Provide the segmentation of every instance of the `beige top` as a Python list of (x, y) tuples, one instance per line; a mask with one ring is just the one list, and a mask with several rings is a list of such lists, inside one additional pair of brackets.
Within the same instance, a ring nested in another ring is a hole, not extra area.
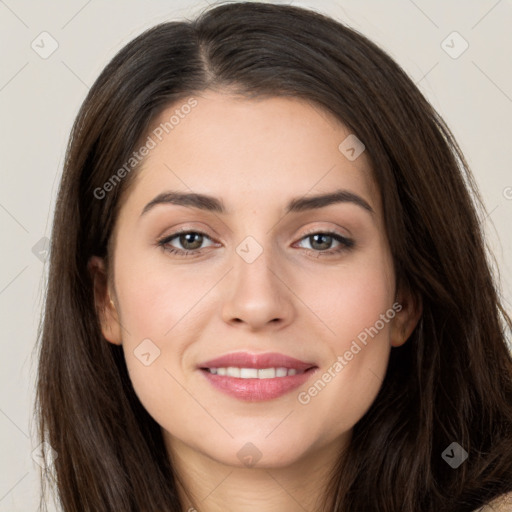
[(512, 512), (512, 492), (497, 498), (490, 503), (473, 512)]

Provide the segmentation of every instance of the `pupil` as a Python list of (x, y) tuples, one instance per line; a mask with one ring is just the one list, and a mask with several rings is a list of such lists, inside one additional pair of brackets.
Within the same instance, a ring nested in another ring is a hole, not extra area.
[[(184, 235), (181, 235), (180, 240), (180, 242), (184, 248), (189, 249), (196, 249), (200, 247), (202, 243), (202, 235), (201, 235), (197, 233), (188, 233)], [(198, 239), (194, 246), (193, 238), (195, 237), (199, 238)], [(189, 244), (189, 243), (193, 245), (192, 247), (186, 245)]]
[(322, 245), (322, 242), (319, 244), (324, 246), (322, 247), (318, 247), (316, 248), (323, 249), (327, 249), (329, 248), (331, 236), (322, 234), (317, 234), (312, 236), (312, 237), (314, 241), (312, 245), (314, 248), (314, 244), (317, 243), (317, 238), (321, 240), (323, 237), (323, 239), (327, 239), (327, 242), (324, 241)]

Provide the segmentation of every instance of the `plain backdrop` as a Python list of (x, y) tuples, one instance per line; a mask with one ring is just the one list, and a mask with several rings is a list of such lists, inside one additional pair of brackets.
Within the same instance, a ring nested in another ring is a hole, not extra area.
[[(36, 445), (32, 410), (36, 365), (33, 353), (44, 295), (47, 239), (51, 237), (51, 222), (67, 139), (73, 120), (88, 90), (103, 68), (119, 49), (135, 36), (154, 24), (172, 19), (191, 18), (209, 6), (207, 1), (65, 0), (48, 1), (0, 0), (0, 158), (0, 227), (1, 231), (0, 304), (1, 326), (0, 385), (0, 512), (35, 511), (38, 505), (37, 457), (31, 457)], [(512, 64), (512, 2), (508, 0), (414, 0), (320, 0), (285, 2), (308, 7), (330, 15), (363, 33), (389, 53), (405, 70), (447, 122), (465, 154), (477, 180), (488, 212), (484, 225), (490, 245), (496, 256), (508, 310), (512, 313), (512, 237), (510, 226), (512, 215)]]

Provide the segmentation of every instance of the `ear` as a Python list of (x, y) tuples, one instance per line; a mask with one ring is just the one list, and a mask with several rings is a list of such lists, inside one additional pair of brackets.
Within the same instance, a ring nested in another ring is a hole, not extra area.
[(107, 341), (117, 345), (121, 345), (121, 329), (117, 310), (111, 298), (108, 282), (108, 277), (105, 268), (105, 264), (103, 259), (97, 256), (93, 256), (89, 259), (88, 266), (88, 270), (93, 281), (94, 299), (95, 307), (98, 317), (103, 335)]
[(409, 288), (401, 288), (396, 295), (396, 301), (393, 307), (396, 313), (391, 323), (391, 346), (398, 347), (404, 344), (409, 338), (417, 324), (421, 316), (423, 310), (422, 305), (421, 298), (412, 293)]

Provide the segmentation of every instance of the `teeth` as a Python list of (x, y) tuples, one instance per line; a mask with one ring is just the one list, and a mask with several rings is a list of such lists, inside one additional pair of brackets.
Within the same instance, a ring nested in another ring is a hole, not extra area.
[(240, 378), (240, 368), (234, 367), (228, 367), (226, 371), (226, 375), (230, 377), (233, 377)]
[(258, 369), (250, 368), (241, 368), (240, 371), (240, 378), (258, 378), (258, 373), (259, 373)]
[(275, 368), (268, 368), (258, 369), (254, 368), (222, 367), (220, 368), (207, 368), (210, 373), (222, 376), (226, 376), (244, 379), (252, 379), (256, 378), (261, 379), (265, 379), (290, 376), (305, 372), (292, 368), (288, 369), (283, 367)]
[(274, 368), (268, 368), (266, 369), (261, 369), (257, 370), (259, 380), (260, 379), (275, 378), (276, 376), (276, 369)]

